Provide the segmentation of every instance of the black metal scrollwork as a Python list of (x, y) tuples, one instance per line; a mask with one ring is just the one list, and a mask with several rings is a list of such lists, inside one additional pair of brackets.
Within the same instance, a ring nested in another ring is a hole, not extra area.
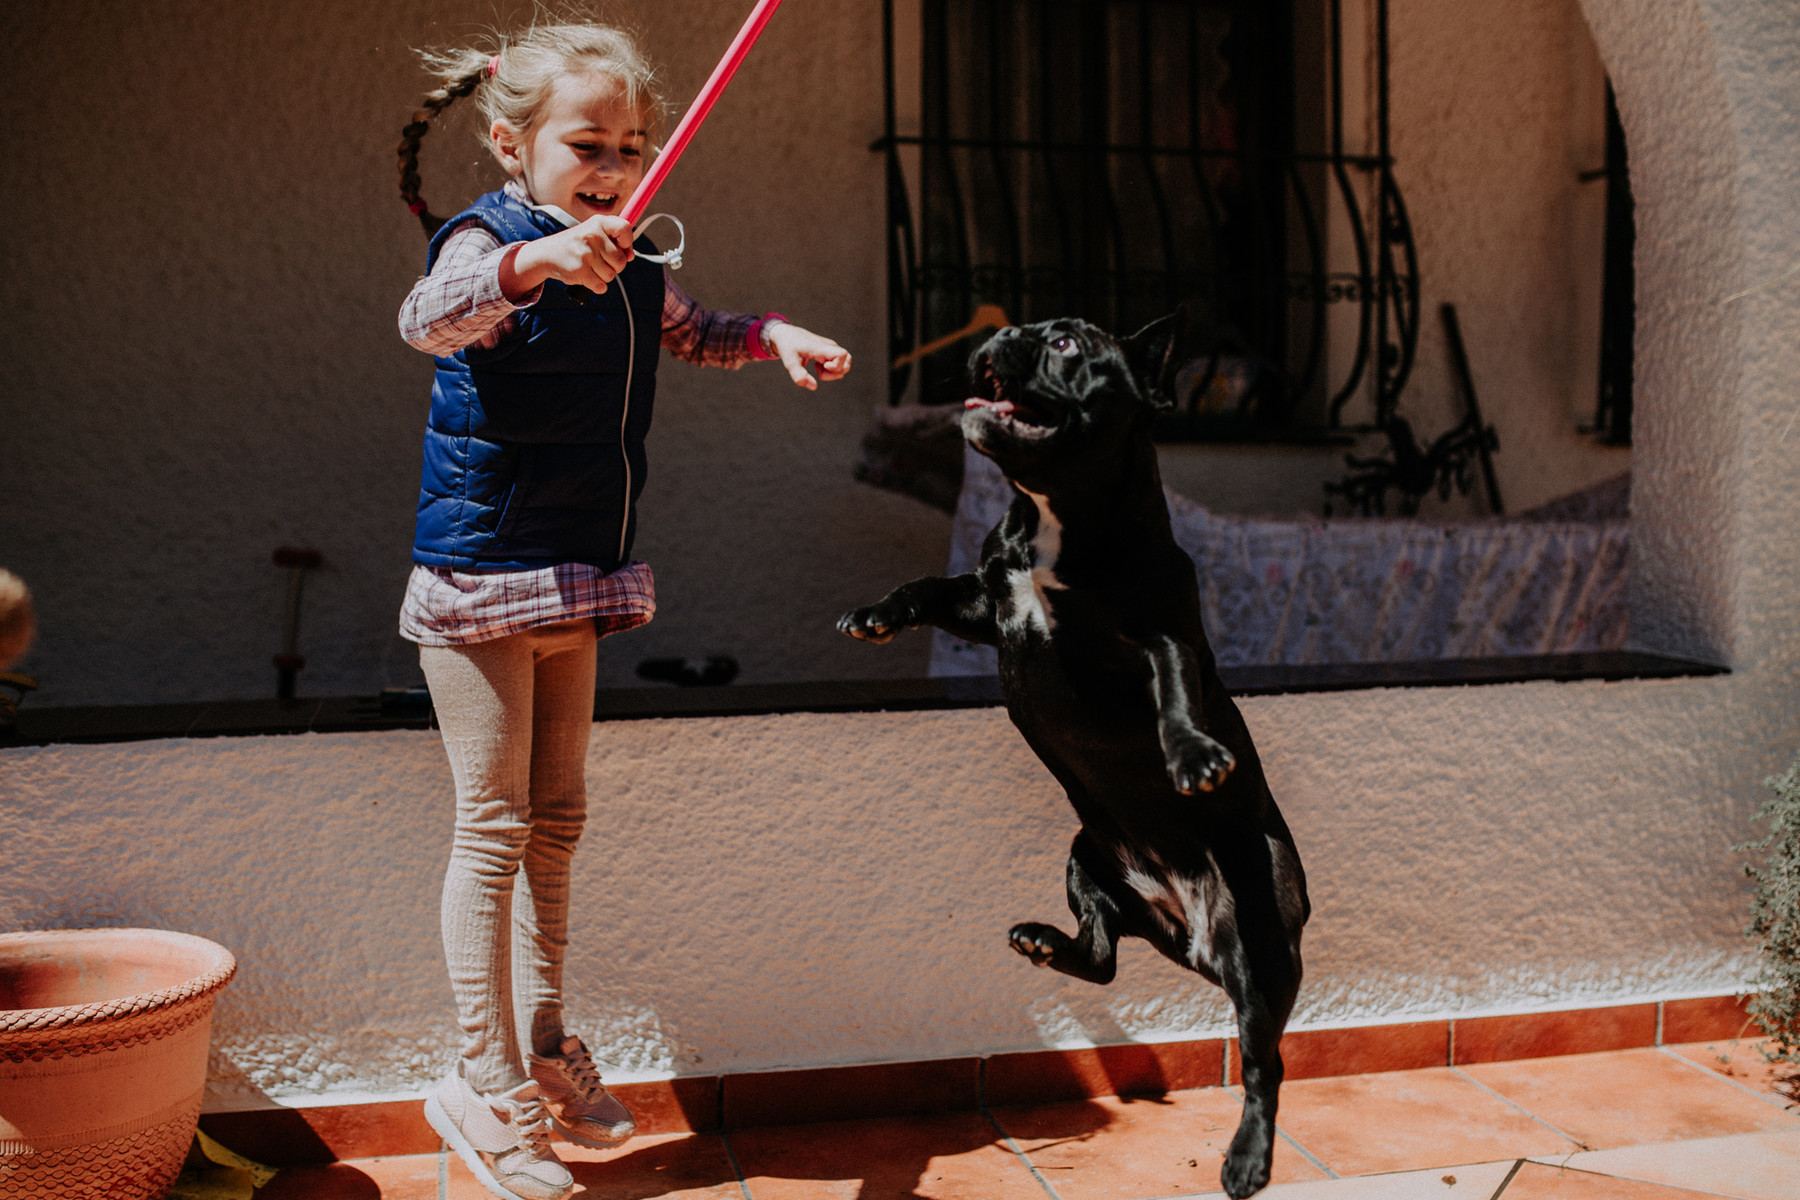
[[(1123, 331), (1187, 303), (1211, 334), (1208, 368), (1190, 375), (1186, 409), (1193, 437), (1231, 425), (1271, 433), (1349, 428), (1351, 400), (1368, 397), (1364, 428), (1386, 427), (1412, 370), (1419, 328), (1420, 285), (1414, 238), (1389, 148), (1387, 0), (1375, 0), (1373, 152), (1346, 150), (1341, 0), (1322, 0), (1329, 76), (1302, 134), (1297, 74), (1294, 6), (1252, 0), (921, 0), (920, 122), (917, 134), (897, 128), (894, 0), (883, 0), (885, 132), (872, 146), (886, 157), (890, 362), (966, 326), (976, 305), (999, 304), (1014, 322), (1074, 314)], [(964, 345), (922, 358), (919, 396), (926, 404), (957, 401)], [(911, 364), (892, 368), (889, 398), (897, 404), (913, 380)]]

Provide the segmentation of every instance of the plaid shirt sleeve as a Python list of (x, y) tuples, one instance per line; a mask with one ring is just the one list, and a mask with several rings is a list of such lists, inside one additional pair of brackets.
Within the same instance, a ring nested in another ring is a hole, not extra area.
[[(499, 267), (507, 248), (486, 226), (470, 220), (449, 236), (429, 275), (418, 280), (400, 310), (399, 325), (402, 338), (417, 349), (436, 355), (449, 355), (475, 343), (490, 350), (514, 327), (513, 314), (539, 299), (541, 287), (513, 302), (506, 299), (499, 286)], [(761, 335), (771, 322), (759, 316), (704, 309), (665, 273), (661, 344), (677, 357), (697, 365), (731, 369), (773, 356)]]
[(399, 312), (399, 327), (402, 338), (417, 349), (444, 357), (476, 343), (490, 350), (514, 327), (513, 313), (537, 301), (541, 288), (526, 294), (517, 303), (507, 300), (499, 286), (499, 269), (507, 247), (481, 223), (469, 220), (452, 233), (441, 250), (430, 274), (418, 280)]
[(771, 323), (764, 317), (704, 309), (664, 271), (665, 289), (661, 344), (677, 357), (697, 365), (737, 369), (746, 363), (774, 357), (762, 339), (762, 331)]

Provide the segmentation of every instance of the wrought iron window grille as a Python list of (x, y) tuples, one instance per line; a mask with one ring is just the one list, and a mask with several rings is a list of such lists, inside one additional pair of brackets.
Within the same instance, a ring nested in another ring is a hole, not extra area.
[[(1325, 439), (1388, 425), (1412, 369), (1419, 330), (1419, 274), (1412, 233), (1389, 141), (1387, 0), (1368, 0), (1373, 79), (1367, 81), (1373, 146), (1360, 153), (1346, 149), (1343, 0), (920, 0), (920, 129), (904, 134), (897, 125), (895, 0), (883, 0), (884, 133), (871, 147), (885, 156), (891, 403), (899, 404), (915, 382), (911, 352), (964, 328), (980, 304), (995, 304), (1020, 323), (1070, 314), (1125, 333), (1186, 302), (1201, 321), (1206, 345), (1180, 379), (1181, 409), (1158, 433), (1166, 439), (1261, 440)], [(925, 405), (960, 401), (966, 342), (923, 356), (916, 396)], [(1301, 53), (1324, 65), (1323, 80), (1295, 67)]]

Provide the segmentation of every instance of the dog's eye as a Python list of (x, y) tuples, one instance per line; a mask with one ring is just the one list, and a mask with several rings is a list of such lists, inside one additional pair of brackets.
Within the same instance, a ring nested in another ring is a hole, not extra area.
[(1073, 356), (1078, 352), (1079, 348), (1075, 339), (1066, 335), (1058, 337), (1050, 343), (1051, 349), (1056, 353), (1063, 356)]

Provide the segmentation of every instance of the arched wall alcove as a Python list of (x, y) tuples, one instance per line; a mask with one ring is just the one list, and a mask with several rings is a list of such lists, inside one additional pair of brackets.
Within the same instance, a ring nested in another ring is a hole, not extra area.
[(1778, 275), (1800, 257), (1800, 226), (1792, 200), (1797, 172), (1795, 112), (1800, 108), (1800, 19), (1788, 1), (1580, 0), (1613, 82), (1629, 148), (1637, 225), (1637, 310), (1633, 501), (1633, 641), (1643, 648), (1751, 667), (1773, 652), (1791, 664), (1796, 627), (1795, 580), (1800, 578), (1795, 493), (1800, 438), (1791, 427), (1800, 368), (1793, 332), (1800, 326), (1800, 289), (1791, 284), (1727, 299)]

